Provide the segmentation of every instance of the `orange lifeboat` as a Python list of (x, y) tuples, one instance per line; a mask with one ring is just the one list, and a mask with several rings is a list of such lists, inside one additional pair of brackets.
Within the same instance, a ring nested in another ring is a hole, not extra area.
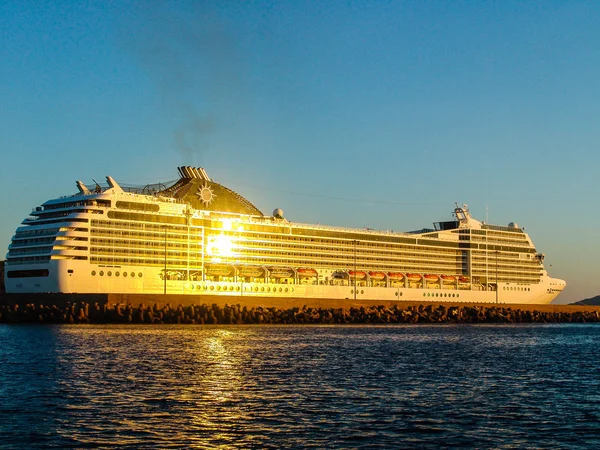
[(418, 282), (421, 280), (422, 276), (419, 274), (412, 273), (408, 273), (407, 272), (406, 277), (409, 282)]
[(217, 276), (229, 276), (232, 271), (232, 267), (227, 265), (221, 264), (212, 264), (206, 266), (206, 271), (208, 275)]
[(469, 283), (470, 281), (469, 277), (464, 276), (460, 276), (459, 278), (459, 282), (462, 283)]
[(365, 278), (366, 274), (365, 272), (351, 270), (347, 272), (349, 273), (350, 278), (360, 280), (364, 278)]
[(395, 272), (389, 272), (388, 274), (388, 278), (393, 281), (399, 281), (405, 278), (403, 273)]
[(370, 271), (369, 274), (369, 278), (370, 276), (371, 280), (378, 281), (384, 280), (386, 275), (384, 272)]
[(316, 277), (318, 272), (314, 269), (310, 268), (298, 268), (297, 271), (299, 277)]
[(425, 275), (424, 276), (425, 280), (430, 283), (436, 283), (439, 279), (440, 277), (437, 275), (431, 274), (427, 274)]
[(456, 277), (451, 275), (441, 275), (441, 279), (444, 284), (448, 284), (453, 283), (456, 281)]
[(269, 276), (273, 278), (289, 278), (293, 276), (293, 273), (291, 269), (286, 267), (273, 267), (269, 269)]
[(263, 275), (263, 271), (262, 268), (255, 266), (242, 266), (238, 267), (238, 272), (240, 276), (245, 277), (259, 277)]

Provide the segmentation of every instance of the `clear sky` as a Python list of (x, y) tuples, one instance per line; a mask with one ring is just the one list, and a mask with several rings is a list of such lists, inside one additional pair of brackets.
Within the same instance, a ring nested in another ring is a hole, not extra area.
[(545, 253), (549, 274), (565, 279), (569, 286), (556, 302), (567, 303), (600, 294), (600, 220), (598, 177), (600, 158), (600, 2), (565, 1), (257, 1), (188, 2), (22, 1), (4, 0), (0, 6), (0, 244), (6, 249), (14, 230), (33, 208), (48, 199), (76, 193), (75, 180), (104, 182), (106, 174), (127, 185), (177, 179), (177, 165), (203, 166), (213, 179), (245, 195), (266, 214), (281, 206), (288, 220), (405, 231), (431, 226), (432, 221), (448, 220), (455, 202), (467, 203), (475, 217), (501, 226), (513, 221), (526, 228), (539, 251)]

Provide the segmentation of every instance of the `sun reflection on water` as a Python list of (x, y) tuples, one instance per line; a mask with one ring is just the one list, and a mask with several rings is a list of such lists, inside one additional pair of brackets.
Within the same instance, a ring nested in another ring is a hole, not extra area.
[[(27, 328), (22, 334), (32, 333), (32, 339), (15, 338), (17, 351), (0, 352), (8, 362), (0, 373), (0, 392), (4, 411), (12, 411), (3, 423), (14, 449), (26, 447), (28, 442), (55, 448), (74, 447), (189, 448), (340, 447), (355, 448), (373, 445), (382, 448), (396, 448), (406, 441), (420, 448), (444, 442), (452, 446), (469, 446), (483, 437), (482, 446), (505, 441), (509, 447), (554, 448), (571, 442), (551, 434), (562, 426), (580, 430), (580, 436), (592, 436), (598, 429), (599, 382), (588, 374), (598, 373), (600, 332), (597, 328), (409, 326), (388, 327), (202, 326), (65, 326)], [(29, 374), (28, 383), (14, 381), (20, 372)], [(586, 448), (597, 447), (600, 441), (581, 440)], [(563, 418), (570, 415), (577, 419), (565, 424)]]

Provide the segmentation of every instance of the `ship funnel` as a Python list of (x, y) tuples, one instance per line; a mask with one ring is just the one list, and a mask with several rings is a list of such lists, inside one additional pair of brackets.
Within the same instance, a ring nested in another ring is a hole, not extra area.
[(202, 178), (206, 181), (211, 181), (211, 180), (207, 174), (207, 173), (204, 168), (198, 168), (198, 169), (201, 174), (201, 178)]
[(189, 170), (189, 166), (180, 166), (182, 167), (178, 167), (178, 169), (183, 179), (184, 178), (193, 178), (193, 176)]
[(188, 179), (195, 178), (200, 179), (206, 181), (211, 181), (206, 172), (203, 168), (199, 167), (197, 168), (189, 166), (181, 166), (177, 168), (179, 172), (181, 178), (190, 178)]

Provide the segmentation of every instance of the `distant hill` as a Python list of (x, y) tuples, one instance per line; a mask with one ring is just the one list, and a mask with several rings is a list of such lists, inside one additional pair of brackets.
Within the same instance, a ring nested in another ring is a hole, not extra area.
[(571, 304), (578, 305), (593, 305), (597, 306), (600, 305), (600, 295), (594, 297), (586, 299), (573, 303)]

